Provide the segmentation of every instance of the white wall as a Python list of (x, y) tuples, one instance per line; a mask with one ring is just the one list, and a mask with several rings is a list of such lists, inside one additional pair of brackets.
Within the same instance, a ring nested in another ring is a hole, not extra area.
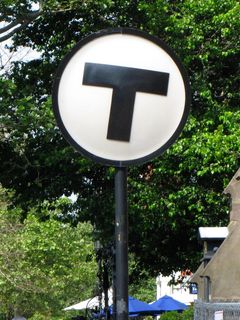
[[(175, 285), (171, 285), (170, 287), (169, 282), (170, 282), (172, 278), (171, 276), (165, 277), (163, 275), (159, 274), (159, 275), (156, 279), (157, 293), (156, 300), (165, 295), (168, 295), (179, 301), (189, 305), (194, 302), (197, 298), (197, 294), (190, 294), (189, 292), (188, 283), (188, 279), (191, 277), (189, 276), (188, 275), (182, 284)], [(176, 272), (174, 275), (175, 279), (182, 274), (180, 272)]]

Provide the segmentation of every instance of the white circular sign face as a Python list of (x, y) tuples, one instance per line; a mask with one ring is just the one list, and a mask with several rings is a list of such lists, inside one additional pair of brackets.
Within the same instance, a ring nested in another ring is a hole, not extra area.
[(187, 75), (181, 63), (169, 47), (159, 39), (137, 30), (121, 28), (117, 29), (104, 30), (90, 36), (79, 42), (64, 59), (57, 73), (54, 85), (53, 96), (53, 102), (54, 112), (59, 126), (64, 136), (78, 151), (98, 162), (110, 165), (121, 166), (143, 163), (159, 155), (173, 143), (180, 133), (185, 123), (189, 112), (190, 98), (190, 92)]

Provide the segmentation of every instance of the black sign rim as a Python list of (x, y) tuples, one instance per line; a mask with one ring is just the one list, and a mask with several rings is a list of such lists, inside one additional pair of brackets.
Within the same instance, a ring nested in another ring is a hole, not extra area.
[[(170, 147), (179, 136), (187, 120), (190, 110), (191, 98), (191, 94), (189, 80), (186, 70), (178, 57), (172, 49), (162, 40), (143, 31), (131, 28), (111, 28), (109, 29), (104, 29), (89, 35), (78, 42), (66, 56), (62, 60), (56, 72), (53, 85), (52, 94), (53, 110), (58, 126), (64, 137), (68, 142), (71, 145), (84, 156), (91, 159), (96, 162), (106, 165), (118, 167), (125, 167), (129, 165), (136, 165), (145, 163), (159, 156)], [(65, 127), (60, 114), (58, 102), (58, 94), (61, 77), (68, 63), (75, 54), (77, 52), (85, 45), (89, 42), (100, 37), (113, 34), (120, 34), (134, 35), (143, 38), (152, 42), (159, 46), (161, 48), (170, 56), (177, 66), (181, 74), (185, 89), (185, 102), (184, 111), (180, 122), (175, 131), (165, 144), (153, 152), (143, 157), (129, 160), (113, 160), (100, 157), (91, 153), (82, 147), (74, 140)]]

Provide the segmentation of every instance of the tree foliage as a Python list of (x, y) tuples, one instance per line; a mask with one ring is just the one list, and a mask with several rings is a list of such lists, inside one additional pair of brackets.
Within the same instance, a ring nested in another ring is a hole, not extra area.
[[(228, 204), (221, 192), (239, 166), (239, 123), (240, 119), (239, 102), (239, 3), (235, 0), (201, 0), (169, 1), (165, 0), (145, 1), (140, 0), (68, 1), (45, 0), (40, 15), (19, 32), (14, 34), (12, 51), (20, 45), (32, 47), (40, 53), (39, 58), (32, 61), (14, 63), (10, 72), (1, 79), (0, 90), (1, 101), (0, 166), (0, 181), (4, 187), (14, 189), (16, 193), (15, 200), (22, 208), (24, 217), (32, 205), (37, 206), (44, 200), (54, 201), (63, 195), (77, 194), (77, 201), (69, 206), (64, 206), (62, 219), (71, 222), (90, 220), (104, 240), (113, 236), (114, 218), (113, 184), (114, 170), (97, 165), (77, 154), (63, 139), (56, 125), (51, 108), (51, 89), (55, 71), (61, 59), (85, 35), (103, 28), (123, 26), (142, 29), (166, 41), (178, 54), (189, 73), (192, 92), (192, 103), (191, 114), (183, 132), (177, 142), (159, 158), (141, 166), (129, 168), (129, 242), (130, 250), (135, 256), (139, 269), (148, 268), (153, 275), (159, 272), (168, 273), (175, 269), (187, 267), (195, 268), (198, 262), (197, 227), (210, 225), (219, 226), (228, 224)], [(13, 6), (11, 1), (5, 0), (1, 9), (6, 17), (8, 6), (20, 11), (20, 2)], [(68, 215), (69, 210), (74, 211), (74, 219)]]
[[(21, 221), (21, 211), (16, 210), (0, 210), (0, 239), (1, 243), (0, 252), (0, 309), (1, 313), (12, 315), (16, 312), (20, 314), (24, 315), (28, 318), (37, 312), (42, 315), (46, 319), (52, 319), (53, 315), (58, 315), (62, 313), (63, 308), (77, 300), (85, 299), (91, 295), (95, 284), (96, 265), (92, 239), (91, 235), (92, 231), (90, 224), (79, 224), (74, 229), (68, 224), (63, 224), (52, 217), (44, 222), (40, 221), (34, 214), (34, 209), (31, 213), (30, 211), (23, 224)], [(45, 210), (50, 211), (46, 202)]]
[(161, 315), (161, 318), (164, 320), (193, 320), (194, 318), (194, 311), (192, 307), (188, 308), (190, 309), (185, 310), (181, 313), (179, 313), (176, 311), (172, 311), (166, 312)]

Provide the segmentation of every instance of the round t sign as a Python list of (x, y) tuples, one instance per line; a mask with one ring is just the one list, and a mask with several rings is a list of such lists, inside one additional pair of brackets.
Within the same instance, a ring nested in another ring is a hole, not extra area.
[(66, 139), (80, 152), (98, 162), (110, 165), (119, 166), (143, 163), (159, 155), (173, 143), (180, 133), (185, 123), (189, 112), (190, 92), (187, 75), (181, 63), (177, 57), (167, 45), (159, 39), (134, 29), (119, 28), (104, 30), (89, 36), (78, 43), (64, 59), (58, 70), (54, 85), (53, 96), (54, 112), (59, 126)]

